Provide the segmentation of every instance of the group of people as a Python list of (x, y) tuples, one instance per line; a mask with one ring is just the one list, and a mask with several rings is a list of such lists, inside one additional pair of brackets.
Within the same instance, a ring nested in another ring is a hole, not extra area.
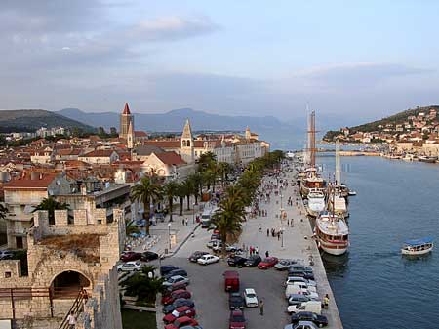
[(279, 241), (281, 234), (283, 234), (282, 230), (278, 229), (280, 230), (277, 230), (277, 231), (273, 228), (272, 227), (270, 231), (268, 227), (266, 230), (267, 238), (270, 234), (271, 231), (271, 236), (273, 237), (277, 237)]

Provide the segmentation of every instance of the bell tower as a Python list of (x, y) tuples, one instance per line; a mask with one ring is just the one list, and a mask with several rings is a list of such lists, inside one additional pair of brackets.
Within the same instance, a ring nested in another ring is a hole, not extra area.
[(119, 138), (123, 139), (128, 140), (128, 135), (130, 127), (130, 125), (132, 126), (132, 130), (134, 133), (134, 116), (131, 114), (130, 109), (128, 103), (125, 103), (125, 106), (123, 111), (120, 116), (120, 125)]
[(186, 119), (186, 120), (180, 140), (180, 154), (183, 160), (187, 163), (193, 163), (194, 161), (194, 142), (193, 138), (189, 121), (189, 119)]

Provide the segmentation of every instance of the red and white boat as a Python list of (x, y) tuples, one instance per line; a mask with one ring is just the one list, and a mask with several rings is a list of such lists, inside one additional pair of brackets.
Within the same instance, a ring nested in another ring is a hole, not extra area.
[(335, 214), (327, 212), (319, 214), (321, 215), (316, 218), (316, 222), (314, 230), (315, 235), (318, 245), (318, 247), (327, 253), (336, 256), (344, 254), (347, 250), (349, 245), (349, 231), (348, 227), (346, 223), (342, 218)]

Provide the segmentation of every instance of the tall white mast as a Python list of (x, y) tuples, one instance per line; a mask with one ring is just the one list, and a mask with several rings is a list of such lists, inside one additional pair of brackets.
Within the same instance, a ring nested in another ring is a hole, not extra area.
[(336, 181), (335, 183), (336, 185), (340, 185), (341, 183), (340, 178), (341, 180), (340, 173), (340, 166), (339, 149), (339, 141), (337, 138), (336, 143), (336, 177), (335, 176)]

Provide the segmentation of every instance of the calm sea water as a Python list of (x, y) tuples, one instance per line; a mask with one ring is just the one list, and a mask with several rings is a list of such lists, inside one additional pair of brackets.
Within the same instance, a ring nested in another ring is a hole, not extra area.
[[(391, 160), (378, 157), (341, 157), (342, 181), (357, 192), (357, 196), (350, 197), (349, 208), (350, 250), (344, 257), (323, 257), (331, 286), (335, 295), (344, 329), (401, 328), (439, 328), (439, 247), (429, 255), (415, 259), (408, 259), (401, 256), (399, 249), (405, 239), (427, 236), (433, 236), (439, 246), (439, 164), (410, 163), (399, 160)], [(323, 168), (325, 177), (333, 176), (335, 171), (335, 157), (320, 157), (317, 161)]]

